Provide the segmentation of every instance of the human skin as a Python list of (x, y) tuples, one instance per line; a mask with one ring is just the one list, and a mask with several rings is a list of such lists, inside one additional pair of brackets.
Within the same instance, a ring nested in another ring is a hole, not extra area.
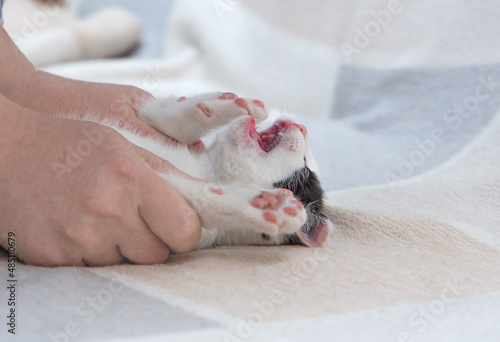
[[(156, 173), (180, 172), (167, 162), (125, 140), (121, 135), (95, 123), (59, 118), (60, 114), (76, 119), (84, 118), (89, 113), (100, 115), (136, 129), (142, 133), (170, 143), (174, 141), (139, 121), (136, 116), (138, 107), (152, 96), (136, 87), (75, 81), (38, 71), (26, 59), (0, 26), (0, 246), (7, 247), (8, 232), (14, 232), (16, 241), (16, 256), (27, 264), (48, 266), (83, 265), (98, 266), (115, 264), (127, 261), (139, 264), (163, 263), (171, 251), (182, 253), (190, 250), (198, 243), (201, 233), (199, 218), (181, 195)], [(74, 165), (68, 167), (65, 163), (69, 154), (83, 141), (88, 141), (88, 132), (102, 132), (100, 141)], [(54, 164), (65, 165), (64, 172), (57, 171)]]

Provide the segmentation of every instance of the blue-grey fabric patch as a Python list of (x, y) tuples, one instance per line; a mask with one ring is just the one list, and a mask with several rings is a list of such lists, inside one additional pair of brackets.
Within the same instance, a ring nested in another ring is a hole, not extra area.
[[(327, 190), (334, 190), (386, 183), (397, 178), (408, 178), (435, 168), (459, 152), (481, 133), (484, 128), (500, 109), (500, 65), (485, 65), (435, 69), (365, 69), (345, 66), (340, 70), (334, 107), (331, 112), (331, 119), (319, 125), (312, 120), (301, 119), (306, 126), (315, 128), (310, 137), (311, 148), (320, 166), (323, 187)], [(442, 141), (432, 143), (433, 133), (441, 133)]]
[[(146, 337), (150, 336), (217, 328), (218, 323), (199, 317), (114, 281), (97, 275), (84, 268), (44, 268), (27, 266), (18, 264), (16, 270), (18, 276), (17, 291), (18, 300), (16, 309), (18, 325), (16, 331), (16, 337), (21, 341), (90, 341)], [(5, 297), (6, 291), (0, 291), (1, 303), (8, 303)], [(1, 272), (0, 277), (2, 284), (7, 284), (4, 275), (8, 272)]]

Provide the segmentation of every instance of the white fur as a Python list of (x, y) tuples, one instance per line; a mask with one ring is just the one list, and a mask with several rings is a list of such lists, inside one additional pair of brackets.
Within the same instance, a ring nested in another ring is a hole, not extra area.
[[(205, 248), (215, 245), (268, 244), (280, 244), (283, 240), (283, 235), (295, 232), (306, 222), (306, 210), (293, 203), (295, 199), (289, 190), (273, 189), (273, 183), (288, 177), (296, 170), (305, 166), (305, 158), (309, 167), (315, 167), (315, 163), (307, 144), (306, 136), (296, 127), (292, 127), (282, 134), (281, 143), (268, 153), (262, 151), (258, 144), (250, 139), (249, 131), (255, 119), (260, 120), (267, 118), (267, 112), (248, 99), (248, 110), (237, 105), (234, 99), (220, 100), (221, 92), (193, 97), (181, 102), (173, 97), (149, 101), (141, 110), (138, 118), (184, 144), (175, 147), (162, 144), (148, 138), (142, 137), (130, 131), (113, 127), (133, 143), (169, 161), (180, 170), (200, 181), (188, 179), (171, 174), (160, 175), (174, 186), (184, 196), (200, 217), (203, 227), (202, 238), (196, 248)], [(218, 134), (214, 143), (203, 153), (191, 152), (186, 145), (196, 141), (216, 128), (231, 123), (225, 130)], [(263, 194), (263, 190), (267, 195), (277, 198), (278, 204), (274, 209), (258, 209), (250, 203)], [(272, 212), (276, 217), (276, 223), (265, 219), (264, 212)], [(287, 214), (282, 210), (287, 207), (296, 209), (297, 215), (293, 216)], [(210, 112), (209, 116), (196, 106), (202, 102)], [(263, 237), (262, 232), (271, 235), (269, 239)]]

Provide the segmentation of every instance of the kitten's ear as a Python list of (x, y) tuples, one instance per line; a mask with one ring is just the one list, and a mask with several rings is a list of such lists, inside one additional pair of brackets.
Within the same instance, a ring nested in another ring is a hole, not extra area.
[(308, 212), (308, 217), (306, 222), (300, 229), (297, 233), (296, 233), (301, 243), (302, 244), (308, 247), (321, 247), (326, 240), (328, 236), (330, 229), (333, 229), (333, 225), (327, 217), (322, 214), (318, 214), (313, 212)]

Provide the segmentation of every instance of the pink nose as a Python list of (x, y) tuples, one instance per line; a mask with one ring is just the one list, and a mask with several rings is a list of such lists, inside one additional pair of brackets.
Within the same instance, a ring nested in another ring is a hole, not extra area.
[(307, 134), (307, 130), (305, 126), (298, 124), (294, 124), (302, 133), (304, 136), (305, 138)]

